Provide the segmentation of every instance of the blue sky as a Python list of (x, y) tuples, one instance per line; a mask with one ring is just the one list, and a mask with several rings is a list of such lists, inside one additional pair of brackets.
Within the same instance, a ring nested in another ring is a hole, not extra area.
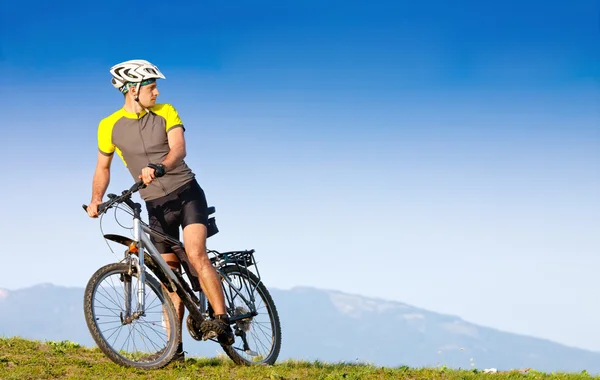
[[(116, 62), (141, 57), (158, 65), (168, 78), (160, 83), (160, 101), (174, 104), (187, 127), (188, 161), (217, 211), (220, 233), (208, 242), (214, 249), (257, 249), (261, 272), (268, 286), (284, 288), (307, 285), (402, 301), (440, 312), (456, 314), (472, 322), (600, 351), (597, 298), (597, 269), (600, 265), (600, 58), (597, 2), (477, 1), (431, 2), (352, 1), (156, 3), (112, 2), (84, 5), (70, 1), (49, 5), (35, 0), (4, 4), (0, 17), (0, 86), (6, 156), (0, 196), (5, 200), (0, 225), (7, 237), (1, 252), (0, 287), (14, 289), (43, 282), (82, 287), (97, 267), (116, 259), (101, 237), (97, 220), (87, 219), (80, 205), (88, 202), (96, 154), (96, 130), (99, 120), (121, 106), (121, 95), (110, 85), (108, 69)], [(131, 185), (128, 171), (115, 159), (109, 192), (117, 192)], [(104, 220), (105, 231), (126, 234), (109, 214)], [(130, 226), (125, 213), (117, 220)]]

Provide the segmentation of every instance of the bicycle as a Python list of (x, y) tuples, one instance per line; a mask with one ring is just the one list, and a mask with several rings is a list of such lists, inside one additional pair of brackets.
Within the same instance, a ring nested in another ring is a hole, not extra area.
[[(99, 205), (98, 213), (101, 218), (110, 208), (115, 207), (115, 211), (125, 204), (133, 218), (133, 238), (115, 234), (103, 234), (104, 238), (126, 246), (123, 260), (100, 267), (91, 277), (85, 289), (84, 300), (84, 313), (87, 326), (94, 340), (105, 355), (119, 365), (144, 369), (156, 369), (166, 366), (174, 357), (179, 339), (183, 332), (178, 320), (176, 310), (169, 296), (169, 292), (177, 292), (188, 313), (186, 327), (192, 338), (199, 341), (211, 340), (221, 345), (228, 357), (237, 365), (275, 364), (281, 348), (281, 328), (277, 309), (269, 292), (261, 279), (254, 255), (254, 249), (249, 250), (221, 252), (207, 249), (207, 253), (220, 278), (225, 298), (226, 309), (236, 338), (233, 345), (221, 344), (215, 336), (207, 336), (202, 332), (203, 321), (213, 319), (213, 310), (200, 285), (198, 275), (188, 260), (183, 243), (177, 239), (157, 231), (141, 220), (141, 204), (132, 201), (131, 196), (145, 186), (141, 180), (120, 195), (108, 194), (109, 200)], [(168, 241), (181, 263), (182, 271), (171, 269), (151, 241), (148, 234)], [(208, 238), (219, 232), (214, 215), (216, 207), (209, 207)], [(260, 305), (254, 291), (264, 304), (268, 318), (266, 322), (258, 322)], [(115, 276), (111, 287), (105, 289), (99, 285), (110, 276)], [(126, 329), (127, 341), (116, 345), (122, 332), (121, 328)], [(166, 340), (163, 347), (149, 340), (155, 336)], [(105, 312), (108, 303), (121, 308), (118, 312)], [(138, 334), (142, 344), (130, 344), (129, 338)], [(149, 334), (140, 334), (138, 328), (150, 327)], [(265, 343), (257, 342), (258, 333), (267, 338)], [(158, 299), (160, 310), (151, 311)], [(110, 328), (104, 334), (100, 329), (105, 325)], [(152, 291), (157, 298), (149, 300)], [(106, 321), (111, 317), (115, 317), (116, 321)], [(252, 339), (252, 347), (249, 343), (248, 334)], [(151, 321), (142, 322), (147, 316)], [(148, 349), (157, 350), (153, 354)], [(130, 348), (134, 352), (126, 353)], [(265, 332), (270, 327), (271, 333)]]

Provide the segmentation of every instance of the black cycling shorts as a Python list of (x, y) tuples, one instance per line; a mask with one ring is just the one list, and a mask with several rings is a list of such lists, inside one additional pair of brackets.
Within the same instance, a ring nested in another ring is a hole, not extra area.
[[(176, 239), (179, 239), (179, 228), (185, 228), (188, 224), (199, 223), (207, 226), (208, 222), (208, 207), (204, 191), (199, 185), (195, 178), (192, 180), (164, 197), (146, 201), (146, 205), (149, 218), (149, 225), (152, 229)], [(168, 253), (173, 253), (170, 243), (150, 235), (152, 242), (161, 254)]]

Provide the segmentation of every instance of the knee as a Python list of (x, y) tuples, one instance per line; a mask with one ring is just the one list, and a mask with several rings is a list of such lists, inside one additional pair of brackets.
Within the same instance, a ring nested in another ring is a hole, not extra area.
[(201, 270), (207, 266), (211, 266), (212, 265), (206, 253), (201, 251), (200, 252), (196, 251), (188, 253), (190, 259), (192, 260), (199, 265)]

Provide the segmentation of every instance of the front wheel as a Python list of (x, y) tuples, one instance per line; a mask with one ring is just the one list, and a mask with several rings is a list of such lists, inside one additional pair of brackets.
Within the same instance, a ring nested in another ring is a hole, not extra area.
[(238, 266), (229, 266), (221, 269), (222, 273), (221, 281), (228, 313), (231, 318), (248, 314), (251, 310), (249, 305), (253, 299), (258, 315), (238, 320), (231, 324), (235, 335), (235, 343), (230, 346), (221, 344), (224, 351), (236, 364), (245, 365), (267, 364), (271, 365), (275, 363), (279, 354), (281, 346), (281, 328), (278, 313), (272, 298), (264, 284), (251, 272), (246, 268)]
[(123, 263), (105, 265), (94, 273), (86, 286), (84, 300), (84, 312), (86, 323), (93, 338), (102, 352), (114, 362), (122, 366), (149, 369), (161, 368), (169, 363), (175, 353), (181, 332), (176, 312), (167, 291), (149, 272), (145, 272), (145, 313), (136, 318), (134, 314), (138, 309), (138, 274), (134, 269), (130, 274), (130, 265)]

